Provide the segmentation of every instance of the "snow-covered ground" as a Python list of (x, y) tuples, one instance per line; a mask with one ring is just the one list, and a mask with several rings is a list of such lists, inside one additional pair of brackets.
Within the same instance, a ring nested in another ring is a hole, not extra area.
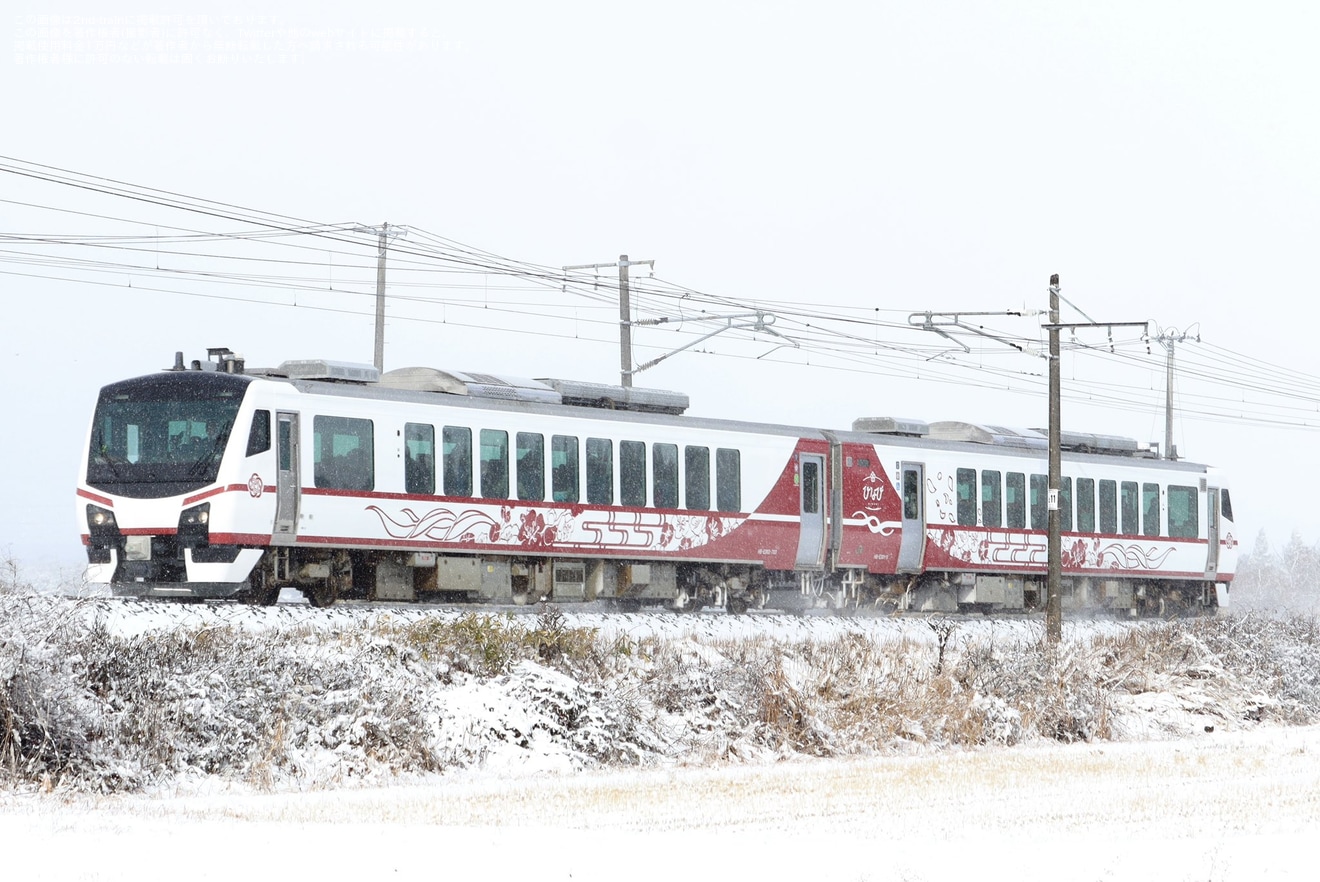
[(1320, 824), (1320, 728), (1268, 728), (1165, 742), (1020, 746), (913, 756), (649, 770), (506, 775), (469, 771), (410, 786), (269, 796), (240, 792), (99, 799), (32, 795), (0, 799), (0, 839), (16, 878), (33, 879), (493, 879), (654, 880), (698, 879), (835, 880), (1159, 880), (1163, 882), (1316, 878), (1315, 833)]
[(571, 613), (509, 616), (429, 608), (185, 605), (61, 597), (11, 588), (0, 592), (0, 783), (0, 850), (24, 879), (445, 878), (525, 879), (1178, 880), (1313, 879), (1312, 835), (1320, 824), (1320, 641), (1315, 620), (1242, 617), (1161, 624), (1070, 620), (1058, 654), (1042, 650), (1040, 621)]

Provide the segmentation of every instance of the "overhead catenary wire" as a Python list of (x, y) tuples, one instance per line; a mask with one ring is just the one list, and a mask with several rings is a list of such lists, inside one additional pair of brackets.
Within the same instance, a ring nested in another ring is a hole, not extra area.
[[(358, 315), (370, 313), (317, 300), (319, 295), (370, 297), (376, 237), (354, 232), (350, 223), (324, 223), (127, 183), (0, 156), (0, 171), (41, 183), (236, 226), (231, 229), (209, 229), (206, 223), (162, 222), (162, 217), (77, 209), (32, 200), (4, 199), (5, 204), (132, 229), (98, 233), (0, 233), (0, 274), (127, 288), (118, 276), (135, 278), (134, 291)], [(703, 344), (692, 356), (756, 360), (862, 374), (908, 378), (1038, 396), (1043, 385), (1043, 370), (1026, 356), (972, 343), (969, 365), (947, 347), (920, 338), (905, 321), (910, 311), (715, 295), (656, 276), (636, 276), (631, 283), (636, 314), (644, 319), (678, 315), (682, 320), (653, 329), (635, 343), (639, 350), (664, 351), (655, 341), (690, 340), (702, 335), (701, 323), (721, 310), (773, 310), (777, 331), (798, 342), (800, 350), (751, 353), (747, 347), (766, 343), (752, 331), (740, 331)], [(409, 241), (391, 244), (391, 301), (399, 305), (391, 320), (479, 328), (612, 346), (617, 293), (610, 279), (512, 259), (412, 226)], [(1320, 426), (1320, 378), (1206, 342), (1180, 350), (1180, 415), (1185, 418), (1315, 428)], [(1064, 397), (1125, 411), (1148, 412), (1163, 405), (1154, 391), (1137, 383), (1077, 377)], [(1135, 336), (1110, 346), (1064, 345), (1071, 357), (1150, 374), (1157, 362)], [(1040, 349), (1039, 331), (1000, 325), (992, 331), (1030, 351)], [(573, 332), (510, 327), (509, 318), (571, 320)], [(219, 293), (216, 286), (252, 291), (251, 297)], [(426, 310), (442, 305), (447, 318), (439, 322)], [(296, 307), (285, 301), (296, 292)]]

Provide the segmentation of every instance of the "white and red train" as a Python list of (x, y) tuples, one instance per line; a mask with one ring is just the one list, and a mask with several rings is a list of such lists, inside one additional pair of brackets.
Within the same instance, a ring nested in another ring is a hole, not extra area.
[[(888, 419), (858, 419), (847, 432), (689, 417), (681, 394), (552, 380), (523, 380), (410, 368), (379, 374), (371, 367), (324, 361), (287, 362), (277, 369), (245, 371), (242, 360), (220, 348), (203, 361), (108, 385), (99, 394), (77, 492), (77, 514), (93, 580), (124, 596), (274, 601), (281, 587), (296, 587), (319, 606), (340, 598), (458, 600), (497, 603), (604, 600), (685, 608), (717, 604), (738, 612), (759, 605), (877, 606), (902, 611), (1028, 611), (1043, 607), (1047, 559), (1045, 437), (1037, 431)], [(1227, 480), (1212, 467), (1158, 458), (1126, 438), (1064, 434), (1061, 498), (1064, 606), (1133, 615), (1212, 610), (1226, 605), (1238, 548)]]

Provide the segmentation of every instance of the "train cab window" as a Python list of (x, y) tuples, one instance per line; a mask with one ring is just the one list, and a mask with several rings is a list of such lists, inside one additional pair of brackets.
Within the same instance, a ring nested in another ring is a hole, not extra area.
[(508, 432), (501, 430), (482, 429), (479, 436), (480, 446), (480, 493), (483, 498), (503, 499), (509, 496)]
[(677, 444), (657, 443), (652, 446), (653, 472), (653, 498), (655, 507), (674, 509), (678, 507), (679, 497), (679, 465)]
[(1096, 522), (1095, 489), (1095, 480), (1090, 478), (1077, 478), (1076, 483), (1076, 514), (1077, 524), (1076, 528), (1078, 532), (1091, 533), (1095, 532)]
[(1168, 509), (1168, 536), (1175, 538), (1196, 538), (1199, 532), (1198, 513), (1198, 491), (1196, 487), (1170, 485), (1167, 489)]
[(1022, 473), (1010, 473), (1006, 474), (1005, 487), (1006, 526), (1011, 529), (1023, 529), (1026, 525), (1026, 476)]
[(434, 495), (435, 490), (434, 428), (430, 425), (406, 423), (404, 430), (405, 488), (408, 494)]
[(445, 495), (457, 497), (471, 497), (473, 488), (472, 474), (473, 446), (471, 429), (464, 427), (445, 426), (442, 430), (442, 447), (444, 490)]
[(630, 441), (622, 441), (619, 445), (620, 469), (620, 503), (627, 506), (646, 506), (647, 492), (646, 446), (644, 442)]
[(1140, 532), (1139, 525), (1139, 513), (1140, 509), (1138, 487), (1138, 483), (1125, 481), (1120, 483), (1120, 502), (1121, 530), (1122, 534), (1135, 536)]
[(1030, 497), (1031, 529), (1036, 530), (1048, 530), (1048, 475), (1032, 474), (1030, 478)]
[(977, 526), (976, 469), (956, 469), (957, 524), (967, 526)]
[(985, 527), (1000, 527), (1002, 523), (1002, 493), (1001, 472), (994, 470), (982, 470), (981, 475), (981, 496), (982, 522)]
[(315, 416), (313, 420), (314, 480), (316, 486), (323, 488), (364, 491), (374, 489), (374, 445), (372, 420), (327, 416)]
[(553, 501), (574, 503), (579, 501), (579, 455), (578, 438), (573, 436), (552, 435), (551, 453), (552, 495)]
[(708, 510), (710, 506), (710, 453), (707, 447), (686, 446), (684, 453), (684, 507), (690, 510)]
[(1142, 488), (1143, 534), (1147, 536), (1160, 536), (1160, 489), (1157, 483), (1143, 483)]
[(252, 424), (250, 429), (245, 456), (252, 456), (271, 450), (271, 428), (270, 411), (262, 409), (254, 412)]
[(520, 432), (515, 435), (515, 451), (517, 498), (524, 501), (543, 501), (545, 494), (544, 467), (544, 436), (538, 433), (526, 433)]
[(1118, 523), (1117, 484), (1112, 480), (1101, 480), (1098, 487), (1099, 491), (1099, 532), (1106, 534), (1113, 534), (1117, 532)]
[(1234, 520), (1232, 512), (1232, 508), (1228, 489), (1221, 489), (1221, 517), (1225, 520), (1230, 521)]
[(1068, 532), (1073, 530), (1072, 478), (1068, 477), (1061, 477), (1059, 492), (1059, 526), (1060, 532)]
[(613, 442), (609, 439), (589, 437), (586, 442), (586, 494), (588, 503), (599, 505), (612, 505), (614, 501), (614, 489)]
[(720, 512), (740, 512), (741, 506), (740, 450), (719, 448), (716, 452), (716, 507)]

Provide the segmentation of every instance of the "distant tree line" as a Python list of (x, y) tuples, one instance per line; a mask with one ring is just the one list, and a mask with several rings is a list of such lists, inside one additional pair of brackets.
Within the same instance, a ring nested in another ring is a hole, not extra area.
[(1241, 555), (1231, 590), (1231, 604), (1234, 608), (1250, 610), (1282, 610), (1311, 613), (1320, 612), (1320, 543), (1306, 543), (1295, 530), (1282, 549), (1274, 550), (1263, 530), (1257, 535), (1252, 551)]

